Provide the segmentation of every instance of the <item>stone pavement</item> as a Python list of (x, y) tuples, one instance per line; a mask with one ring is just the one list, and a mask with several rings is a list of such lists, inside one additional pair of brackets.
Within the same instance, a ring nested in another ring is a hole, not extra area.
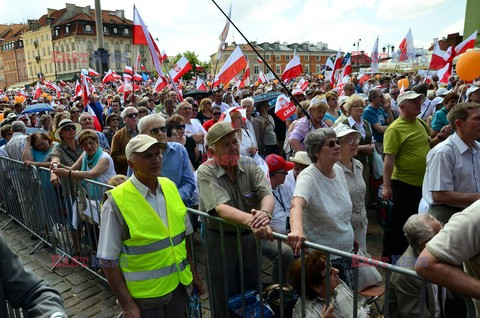
[[(13, 251), (22, 257), (26, 267), (32, 270), (40, 276), (48, 283), (60, 292), (64, 300), (67, 315), (74, 318), (87, 317), (117, 317), (122, 310), (116, 303), (116, 299), (106, 282), (84, 269), (77, 267), (58, 267), (53, 271), (49, 271), (52, 264), (52, 259), (55, 255), (53, 248), (41, 247), (33, 255), (29, 254), (38, 242), (30, 239), (30, 233), (20, 225), (11, 222), (2, 232)], [(382, 249), (382, 240), (383, 232), (376, 219), (376, 213), (373, 209), (367, 212), (369, 217), (369, 227), (367, 237), (367, 250), (373, 256), (380, 256)], [(202, 317), (210, 318), (210, 306), (207, 293), (206, 272), (203, 244), (195, 245), (197, 270), (203, 281), (203, 285), (206, 293), (201, 296), (202, 308)], [(0, 212), (0, 229), (9, 219), (6, 214)], [(263, 262), (265, 273), (271, 272), (269, 261), (264, 257)], [(371, 317), (377, 317), (373, 304)], [(383, 306), (384, 301), (380, 300), (379, 305)], [(263, 281), (268, 281), (268, 274)], [(380, 269), (381, 273), (384, 277), (384, 272)]]

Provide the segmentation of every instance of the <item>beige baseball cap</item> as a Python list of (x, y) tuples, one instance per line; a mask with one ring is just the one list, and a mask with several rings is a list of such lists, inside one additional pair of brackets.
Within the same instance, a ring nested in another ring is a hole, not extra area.
[(222, 122), (218, 123), (215, 123), (208, 131), (206, 137), (207, 145), (210, 147), (222, 138), (228, 135), (229, 134), (239, 131), (241, 129), (234, 129), (231, 124), (230, 122)]
[(159, 145), (161, 149), (165, 149), (166, 145), (163, 143), (161, 143), (154, 138), (148, 135), (143, 134), (139, 134), (130, 140), (127, 145), (125, 149), (125, 152), (127, 160), (130, 160), (134, 152), (135, 153), (141, 153), (146, 151), (151, 147), (155, 145)]

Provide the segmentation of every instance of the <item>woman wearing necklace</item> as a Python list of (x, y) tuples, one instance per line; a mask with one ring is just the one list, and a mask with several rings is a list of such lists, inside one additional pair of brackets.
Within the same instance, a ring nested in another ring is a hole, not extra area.
[[(53, 173), (63, 177), (68, 177), (78, 179), (91, 179), (103, 183), (107, 183), (110, 178), (116, 175), (113, 161), (109, 154), (103, 151), (99, 146), (99, 142), (97, 134), (93, 130), (85, 129), (80, 132), (78, 136), (78, 142), (84, 151), (75, 163), (70, 167), (53, 168)], [(103, 194), (98, 191), (90, 184), (84, 184), (90, 199), (101, 198)]]
[[(348, 252), (353, 252), (354, 234), (350, 221), (352, 213), (352, 205), (345, 176), (341, 167), (335, 163), (340, 159), (340, 143), (334, 131), (329, 128), (320, 128), (308, 134), (305, 140), (306, 151), (311, 160), (312, 164), (303, 170), (298, 176), (290, 211), (290, 223), (291, 231), (288, 235), (288, 242), (292, 246), (294, 253), (298, 255), (303, 243), (307, 238), (311, 242)], [(353, 287), (353, 277), (351, 267), (351, 259), (332, 256), (332, 265), (340, 270), (340, 278), (346, 282), (348, 286)]]
[(362, 176), (363, 166), (361, 162), (353, 157), (357, 155), (361, 134), (357, 131), (352, 129), (346, 125), (340, 124), (334, 129), (340, 141), (340, 158), (338, 165), (343, 169), (346, 178), (350, 196), (353, 205), (352, 216), (350, 221), (353, 228), (355, 241), (358, 243), (360, 248), (366, 252), (366, 238), (368, 221), (367, 216), (365, 202), (365, 194), (366, 186)]

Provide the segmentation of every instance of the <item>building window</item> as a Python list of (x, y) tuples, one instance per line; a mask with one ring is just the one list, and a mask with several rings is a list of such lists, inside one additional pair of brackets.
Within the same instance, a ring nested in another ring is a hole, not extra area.
[(125, 47), (125, 52), (130, 52), (130, 44), (126, 44)]
[(258, 65), (254, 65), (254, 74), (259, 74), (259, 66)]
[(286, 61), (289, 61), (290, 59), (290, 55), (286, 55), (285, 58)]
[(124, 28), (123, 31), (124, 35), (129, 35), (129, 29), (128, 28)]
[(103, 30), (104, 34), (109, 34), (109, 31), (107, 27), (105, 26), (104, 25)]
[(115, 67), (118, 69), (122, 68), (121, 67), (121, 59), (122, 61), (121, 51), (119, 50), (115, 50), (114, 54), (115, 60)]
[(43, 56), (47, 55), (45, 53), (45, 48), (42, 48), (42, 52)]
[(279, 74), (281, 73), (281, 66), (280, 65), (276, 65), (276, 73)]
[(65, 29), (65, 33), (68, 34), (70, 30), (70, 26), (68, 24)]
[(107, 50), (109, 49), (109, 43), (108, 42), (104, 42), (104, 49)]
[(316, 66), (316, 73), (320, 74), (321, 70), (321, 67), (318, 63)]
[(113, 33), (116, 34), (118, 33), (118, 30), (115, 26), (113, 29)]
[(304, 61), (309, 61), (309, 55), (305, 55), (304, 57)]
[(270, 55), (266, 55), (265, 58), (266, 61), (270, 61)]
[(49, 35), (47, 33), (46, 38), (47, 42), (49, 39)]
[(320, 56), (318, 54), (316, 57), (316, 61), (320, 61)]
[(30, 51), (27, 52), (28, 59), (30, 59)]
[(47, 47), (48, 55), (50, 55), (51, 51), (50, 50), (50, 46)]
[(275, 55), (275, 61), (280, 61), (280, 56), (279, 55)]
[(54, 34), (56, 36), (60, 35), (59, 34), (59, 30), (57, 29), (55, 29)]
[(49, 72), (52, 73), (52, 65), (50, 62), (49, 67)]
[(305, 69), (304, 73), (307, 74), (311, 73), (310, 72), (310, 66), (309, 65), (305, 65)]
[(84, 26), (84, 28), (85, 32), (90, 33), (94, 32), (93, 31), (93, 29), (91, 25), (87, 24)]

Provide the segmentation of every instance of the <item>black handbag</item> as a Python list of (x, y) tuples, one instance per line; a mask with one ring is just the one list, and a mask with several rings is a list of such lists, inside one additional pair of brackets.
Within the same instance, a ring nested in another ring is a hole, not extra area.
[[(264, 301), (267, 302), (275, 314), (274, 317), (280, 317), (280, 312), (281, 308), (280, 303), (280, 284), (272, 284), (264, 289), (263, 294)], [(291, 318), (293, 311), (295, 305), (298, 299), (298, 295), (292, 287), (287, 284), (282, 285), (283, 293), (283, 309), (285, 318)]]

